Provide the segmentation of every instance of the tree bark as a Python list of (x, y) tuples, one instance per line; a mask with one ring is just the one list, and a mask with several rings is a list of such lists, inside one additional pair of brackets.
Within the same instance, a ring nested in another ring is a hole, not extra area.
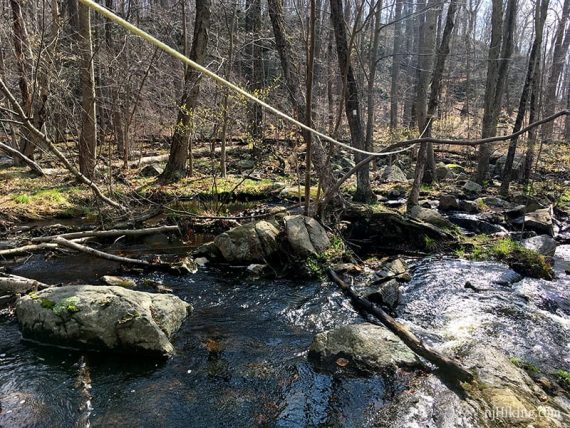
[[(570, 14), (570, 0), (565, 0), (560, 20), (558, 24), (557, 30), (555, 35), (551, 69), (546, 83), (546, 87), (544, 93), (544, 116), (549, 116), (554, 113), (556, 106), (557, 99), (556, 92), (562, 73), (566, 55), (568, 51), (570, 43), (570, 25), (564, 30)], [(554, 126), (554, 122), (549, 122), (542, 127), (542, 139), (544, 143), (552, 142)]]
[(94, 178), (97, 148), (97, 126), (95, 92), (95, 83), (91, 29), (90, 9), (82, 4), (78, 4), (78, 29), (77, 33), (80, 58), (80, 64), (81, 112), (81, 119), (79, 143), (79, 170), (86, 177), (91, 180)]
[[(543, 30), (547, 14), (549, 2), (548, 0), (537, 1), (535, 8), (535, 36), (529, 57), (526, 77), (521, 94), (517, 115), (512, 133), (516, 133), (521, 129), (525, 115), (529, 96), (529, 91), (533, 84), (533, 79), (537, 77), (536, 72), (540, 59), (540, 48), (542, 44)], [(507, 197), (512, 176), (512, 169), (516, 153), (518, 136), (510, 140), (507, 156), (504, 167), (503, 176), (500, 190), (500, 194)]]
[(396, 0), (394, 19), (396, 21), (394, 25), (393, 53), (392, 62), (391, 77), (390, 100), (390, 129), (395, 130), (398, 126), (398, 93), (399, 83), (400, 61), (401, 63), (400, 53), (401, 37), (402, 39), (401, 30), (402, 24), (401, 19), (403, 0)]
[[(342, 0), (330, 0), (331, 10), (331, 18), (334, 29), (338, 61), (341, 74), (346, 73), (347, 93), (345, 99), (345, 111), (350, 130), (352, 145), (357, 148), (361, 149), (365, 149), (365, 136), (363, 132), (362, 125), (357, 81), (352, 67), (348, 50), (346, 27), (342, 4)], [(357, 188), (354, 196), (354, 200), (360, 202), (368, 202), (376, 199), (371, 189), (370, 183), (369, 164), (367, 164), (357, 172)], [(360, 162), (364, 157), (362, 154), (356, 153), (355, 158), (356, 162)]]
[[(170, 182), (177, 181), (186, 176), (186, 169), (188, 160), (189, 140), (191, 124), (193, 112), (198, 103), (199, 89), (199, 84), (202, 76), (192, 68), (188, 67), (185, 74), (183, 95), (179, 106), (179, 110), (171, 145), (168, 161), (163, 172), (159, 178), (160, 182)], [(189, 58), (198, 63), (203, 64), (205, 60), (208, 41), (208, 33), (210, 25), (210, 16), (211, 0), (196, 0), (196, 13), (193, 40)]]
[[(246, 59), (246, 65), (245, 70), (248, 83), (248, 89), (255, 94), (264, 88), (264, 80), (261, 37), (261, 0), (246, 0), (245, 25), (245, 29), (247, 36)], [(254, 140), (258, 141), (263, 138), (263, 111), (261, 105), (251, 102), (248, 105), (248, 126), (250, 135)]]

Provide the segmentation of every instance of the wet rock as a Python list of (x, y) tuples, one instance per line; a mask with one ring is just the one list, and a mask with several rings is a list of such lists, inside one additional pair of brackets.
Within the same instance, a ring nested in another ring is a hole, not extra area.
[(396, 200), (401, 198), (405, 196), (406, 195), (406, 191), (404, 188), (400, 187), (395, 187), (391, 189), (390, 190), (386, 195), (389, 200)]
[(266, 258), (272, 256), (278, 249), (277, 237), (280, 231), (273, 225), (266, 221), (258, 221), (260, 222), (242, 225), (221, 234), (214, 239), (214, 245), (225, 260), (229, 262), (243, 264), (256, 263), (260, 263), (264, 262)]
[(401, 294), (401, 283), (395, 279), (391, 279), (386, 282), (382, 282), (375, 290), (371, 290), (371, 289), (367, 291), (366, 298), (375, 303), (379, 304), (383, 304), (393, 309), (397, 306), (400, 300)]
[(294, 252), (303, 257), (313, 254), (317, 254), (327, 249), (330, 245), (330, 241), (325, 230), (317, 221), (312, 218), (300, 215), (288, 216), (284, 218), (287, 239)]
[(508, 231), (503, 226), (491, 223), (482, 219), (478, 215), (459, 213), (449, 215), (448, 219), (454, 224), (470, 232), (478, 234), (508, 234)]
[(137, 286), (136, 282), (132, 279), (124, 277), (106, 275), (101, 278), (101, 280), (107, 285), (127, 288), (133, 288)]
[(155, 177), (161, 174), (162, 174), (163, 170), (158, 164), (150, 164), (143, 167), (140, 172), (139, 175), (143, 177)]
[(526, 248), (533, 250), (543, 255), (548, 256), (552, 256), (555, 254), (557, 243), (551, 236), (547, 235), (540, 235), (533, 237), (529, 238), (522, 241), (522, 245)]
[(251, 274), (255, 276), (263, 276), (268, 273), (269, 269), (269, 266), (265, 264), (251, 264), (247, 267), (247, 271)]
[(525, 229), (533, 230), (539, 233), (545, 233), (551, 236), (554, 236), (554, 231), (552, 217), (552, 211), (550, 208), (540, 209), (526, 214), (524, 218)]
[(88, 349), (139, 352), (162, 355), (168, 355), (174, 353), (174, 347), (169, 340), (179, 328), (191, 309), (190, 305), (175, 296), (134, 291), (119, 287), (82, 285), (51, 288), (20, 298), (16, 306), (16, 314), (24, 337), (51, 344)]
[(547, 207), (536, 199), (530, 196), (518, 194), (512, 200), (516, 203), (525, 206), (525, 212), (528, 213), (533, 212), (537, 210), (543, 209)]
[(439, 199), (439, 208), (444, 211), (457, 210), (459, 209), (459, 202), (457, 198), (455, 196), (451, 195), (441, 195)]
[(413, 206), (409, 212), (409, 214), (411, 217), (436, 226), (441, 227), (447, 228), (453, 225), (444, 217), (441, 214), (434, 210), (417, 206)]
[(403, 171), (399, 167), (395, 165), (386, 166), (381, 170), (379, 175), (382, 182), (407, 182), (407, 178)]
[(382, 281), (386, 281), (392, 279), (397, 279), (401, 281), (406, 282), (411, 280), (411, 276), (409, 272), (409, 268), (406, 262), (402, 258), (398, 258), (382, 265), (382, 266), (379, 270), (375, 272), (375, 276)]
[(512, 220), (516, 220), (520, 218), (521, 218), (521, 224), (522, 222), (522, 216), (524, 216), (526, 212), (525, 206), (523, 205), (518, 205), (509, 209), (504, 212), (505, 217)]
[(399, 367), (420, 367), (421, 363), (414, 353), (401, 342), (399, 338), (383, 327), (366, 323), (345, 326), (317, 334), (313, 340), (309, 350), (309, 359), (319, 368), (331, 370), (335, 370), (337, 359), (342, 358), (348, 360), (345, 369), (353, 371), (372, 373), (378, 371), (394, 370)]
[(472, 181), (468, 181), (463, 185), (462, 189), (466, 195), (475, 195), (480, 193), (483, 189), (483, 187), (477, 183)]

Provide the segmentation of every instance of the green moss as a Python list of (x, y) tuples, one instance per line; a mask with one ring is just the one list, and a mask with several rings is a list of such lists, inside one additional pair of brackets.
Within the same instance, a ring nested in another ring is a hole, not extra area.
[(424, 246), (427, 251), (435, 251), (437, 248), (437, 244), (436, 240), (427, 235), (425, 235), (423, 236)]
[(508, 264), (510, 268), (524, 276), (551, 280), (555, 277), (552, 268), (547, 262), (544, 256), (533, 250), (528, 249), (524, 247), (519, 243), (509, 238), (497, 240), (485, 235), (479, 235), (477, 236), (463, 239), (462, 244), (460, 248), (463, 256), (467, 255), (476, 260), (496, 260)]
[(527, 362), (518, 357), (511, 357), (510, 360), (512, 364), (524, 370), (531, 375), (534, 375), (539, 374), (540, 371), (537, 366), (529, 362)]
[(346, 252), (346, 248), (342, 239), (335, 235), (330, 240), (331, 244), (327, 250), (321, 253), (314, 255), (309, 255), (305, 261), (305, 266), (309, 276), (321, 279), (325, 278), (326, 274), (326, 269), (331, 263), (340, 259)]
[(18, 203), (19, 204), (26, 204), (30, 203), (31, 199), (29, 195), (25, 194), (20, 194), (22, 195), (15, 195), (13, 198), (14, 202)]
[(52, 310), (56, 305), (57, 304), (53, 301), (49, 299), (45, 298), (41, 298), (40, 303), (41, 307), (43, 308)]
[(557, 370), (554, 374), (556, 377), (560, 385), (565, 389), (570, 390), (570, 372), (560, 369), (561, 370)]
[(79, 297), (73, 296), (62, 300), (53, 307), (53, 312), (57, 315), (61, 315), (75, 313), (79, 311), (77, 305), (79, 302)]

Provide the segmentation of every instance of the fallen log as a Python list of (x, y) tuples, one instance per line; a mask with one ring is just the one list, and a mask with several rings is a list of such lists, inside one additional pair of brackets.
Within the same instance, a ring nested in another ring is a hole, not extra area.
[(0, 149), (14, 157), (18, 158), (28, 166), (36, 175), (41, 176), (45, 176), (44, 170), (36, 162), (29, 158), (19, 151), (1, 142), (0, 143)]
[(173, 226), (166, 226), (138, 229), (126, 229), (96, 230), (75, 232), (71, 232), (57, 235), (32, 238), (31, 242), (36, 242), (40, 243), (47, 242), (53, 242), (55, 238), (63, 238), (67, 240), (71, 240), (94, 237), (104, 237), (127, 236), (141, 236), (156, 233), (161, 233), (180, 232), (180, 228), (175, 225)]
[(173, 272), (180, 273), (185, 270), (183, 265), (177, 266), (162, 262), (150, 262), (146, 260), (136, 259), (127, 257), (119, 256), (101, 251), (58, 236), (59, 237), (53, 237), (51, 241), (61, 247), (66, 247), (81, 252), (100, 258), (120, 263), (129, 264), (146, 267), (148, 268)]
[(379, 307), (375, 305), (367, 299), (361, 297), (352, 290), (349, 285), (342, 280), (330, 267), (327, 271), (330, 278), (340, 287), (343, 292), (357, 309), (362, 310), (374, 316), (393, 333), (401, 339), (403, 343), (418, 355), (424, 358), (460, 381), (471, 382), (474, 378), (473, 374), (463, 367), (457, 362), (443, 355), (427, 346), (419, 339), (404, 325), (398, 322)]
[(0, 295), (6, 294), (11, 295), (16, 294), (25, 293), (31, 290), (43, 289), (49, 287), (48, 285), (38, 281), (15, 275), (8, 274), (4, 273), (0, 273)]

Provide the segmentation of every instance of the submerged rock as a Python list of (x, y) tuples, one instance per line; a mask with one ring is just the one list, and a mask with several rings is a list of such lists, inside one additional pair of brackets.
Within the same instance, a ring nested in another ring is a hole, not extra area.
[(367, 323), (349, 325), (317, 334), (313, 340), (309, 350), (309, 359), (321, 368), (335, 371), (339, 358), (346, 360), (342, 366), (349, 370), (360, 372), (371, 372), (393, 370), (399, 367), (420, 367), (421, 363), (418, 357), (407, 347), (403, 344), (401, 340), (384, 327), (372, 324)]
[(82, 285), (51, 288), (25, 296), (18, 300), (16, 307), (16, 314), (24, 337), (45, 343), (85, 349), (139, 352), (162, 355), (169, 355), (175, 351), (170, 339), (179, 328), (191, 309), (190, 305), (175, 296), (134, 291), (119, 287)]

